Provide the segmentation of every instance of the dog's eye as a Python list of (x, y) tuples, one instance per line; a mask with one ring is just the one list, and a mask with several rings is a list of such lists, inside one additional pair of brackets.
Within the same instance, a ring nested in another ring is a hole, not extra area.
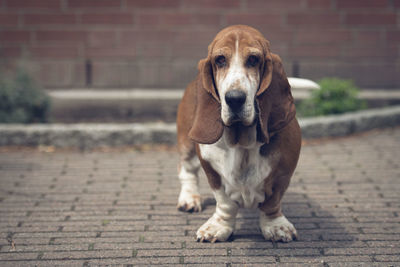
[(226, 58), (223, 56), (218, 56), (215, 60), (216, 65), (219, 67), (224, 67), (226, 64)]
[(259, 57), (255, 56), (256, 55), (252, 55), (250, 56), (249, 56), (246, 62), (246, 65), (249, 67), (253, 67), (257, 65), (259, 61)]

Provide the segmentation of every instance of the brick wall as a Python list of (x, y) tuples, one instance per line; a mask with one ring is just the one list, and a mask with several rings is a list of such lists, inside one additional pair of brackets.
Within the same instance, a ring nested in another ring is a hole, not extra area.
[(271, 42), (273, 51), (281, 55), (289, 75), (299, 73), (301, 77), (316, 79), (326, 76), (336, 76), (353, 79), (362, 87), (392, 88), (400, 86), (399, 42), (400, 38), (400, 0), (204, 0), (0, 0), (0, 54), (2, 62), (9, 65), (22, 60), (42, 83), (49, 88), (84, 87), (89, 83), (91, 87), (158, 87), (162, 88), (183, 87), (194, 77), (198, 60), (206, 56), (207, 45), (221, 28), (233, 24), (246, 24), (257, 27)]

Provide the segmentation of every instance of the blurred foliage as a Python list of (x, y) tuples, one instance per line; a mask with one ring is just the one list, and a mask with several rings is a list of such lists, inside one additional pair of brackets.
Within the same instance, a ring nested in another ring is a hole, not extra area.
[(332, 114), (339, 114), (351, 111), (354, 111), (366, 108), (366, 102), (357, 98), (359, 90), (351, 80), (346, 80), (335, 78), (324, 78), (318, 82), (321, 88), (320, 90), (316, 90), (311, 93), (311, 97), (301, 102), (297, 110), (301, 116), (316, 116)]
[(33, 80), (24, 70), (18, 69), (14, 75), (5, 75), (4, 73), (0, 73), (0, 123), (23, 123), (46, 122), (48, 121), (48, 115), (50, 107), (50, 99), (44, 91)]

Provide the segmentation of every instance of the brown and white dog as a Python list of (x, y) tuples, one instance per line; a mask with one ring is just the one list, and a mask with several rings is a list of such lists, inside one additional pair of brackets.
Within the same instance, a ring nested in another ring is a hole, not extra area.
[(260, 32), (248, 26), (237, 25), (226, 28), (218, 33), (208, 48), (208, 57), (201, 60), (198, 65), (199, 73), (196, 79), (188, 85), (178, 109), (177, 123), (178, 139), (178, 147), (180, 155), (179, 174), (181, 190), (178, 202), (178, 209), (184, 211), (201, 211), (201, 199), (198, 189), (198, 172), (201, 165), (205, 172), (216, 200), (216, 210), (212, 217), (197, 230), (197, 241), (226, 241), (234, 231), (236, 215), (240, 207), (251, 208), (259, 208), (261, 212), (259, 223), (260, 229), (267, 240), (288, 242), (298, 237), (294, 227), (281, 212), (281, 199), (288, 186), (298, 161), (301, 144), (301, 135), (299, 126), (295, 116), (295, 107), (289, 84), (279, 56), (271, 53), (269, 43)]

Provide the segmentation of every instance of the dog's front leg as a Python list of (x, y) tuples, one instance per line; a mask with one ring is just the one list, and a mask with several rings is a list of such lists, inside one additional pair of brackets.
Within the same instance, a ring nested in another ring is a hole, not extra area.
[(297, 239), (297, 232), (295, 228), (291, 222), (285, 217), (281, 211), (281, 198), (284, 192), (284, 190), (281, 191), (277, 190), (259, 206), (261, 212), (259, 220), (259, 225), (263, 235), (266, 240), (288, 242), (292, 241)]
[(216, 200), (216, 210), (211, 218), (198, 229), (197, 234), (197, 241), (203, 242), (204, 241), (208, 241), (213, 243), (217, 241), (226, 241), (230, 237), (233, 232), (235, 227), (236, 217), (238, 210), (239, 206), (226, 195), (225, 190), (222, 185), (219, 189), (214, 191), (214, 195)]

